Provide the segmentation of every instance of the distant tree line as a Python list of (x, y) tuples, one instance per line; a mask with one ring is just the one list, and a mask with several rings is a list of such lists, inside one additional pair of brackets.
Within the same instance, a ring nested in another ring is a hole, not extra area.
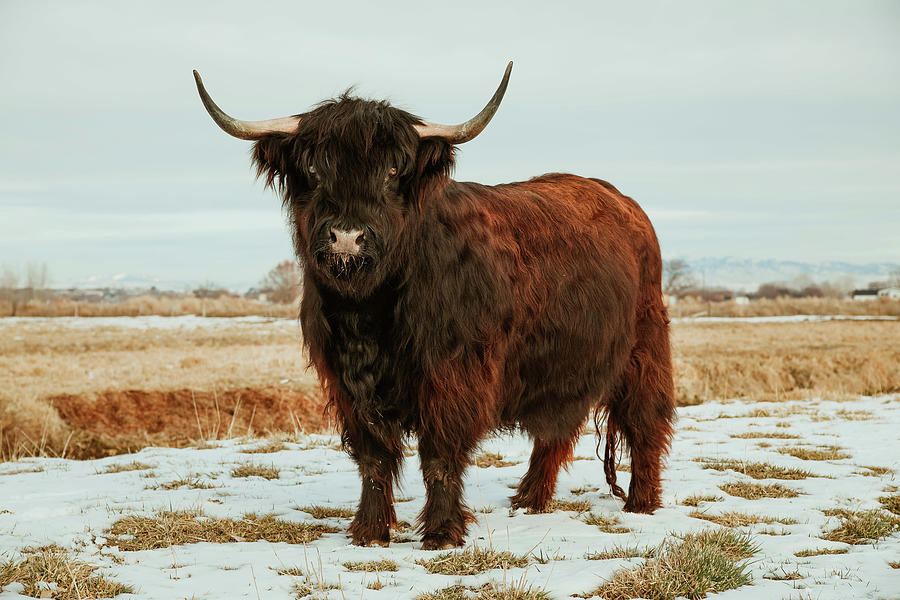
[[(665, 294), (676, 297), (693, 297), (712, 302), (729, 300), (738, 295), (743, 295), (753, 299), (773, 299), (781, 297), (796, 298), (811, 297), (843, 299), (852, 293), (855, 287), (853, 278), (848, 276), (832, 281), (815, 282), (810, 275), (799, 275), (790, 282), (770, 282), (762, 284), (753, 292), (739, 294), (732, 290), (719, 286), (708, 286), (698, 280), (688, 263), (683, 259), (663, 260), (663, 270), (662, 289)], [(882, 289), (886, 287), (900, 286), (900, 267), (893, 270), (887, 280), (870, 282), (869, 289)]]

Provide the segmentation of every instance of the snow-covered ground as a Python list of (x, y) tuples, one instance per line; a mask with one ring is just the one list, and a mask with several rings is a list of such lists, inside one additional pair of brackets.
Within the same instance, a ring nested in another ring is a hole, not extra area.
[[(354, 466), (344, 453), (326, 444), (337, 440), (317, 435), (273, 454), (240, 453), (263, 442), (250, 440), (226, 441), (211, 449), (148, 448), (136, 454), (84, 462), (53, 459), (29, 459), (0, 465), (0, 547), (10, 559), (25, 547), (54, 543), (72, 550), (78, 558), (102, 568), (100, 572), (132, 587), (139, 598), (293, 598), (292, 577), (275, 573), (285, 567), (309, 568), (340, 588), (327, 592), (330, 598), (410, 599), (423, 592), (459, 583), (476, 586), (486, 582), (524, 579), (558, 599), (593, 590), (617, 569), (641, 564), (642, 559), (587, 560), (585, 554), (624, 545), (654, 546), (670, 535), (719, 526), (688, 516), (693, 509), (679, 503), (689, 495), (714, 493), (725, 501), (700, 503), (699, 510), (712, 514), (735, 511), (796, 520), (797, 524), (752, 525), (741, 530), (751, 532), (762, 549), (749, 561), (753, 584), (720, 594), (721, 600), (806, 598), (831, 599), (900, 597), (900, 572), (887, 563), (900, 560), (900, 533), (875, 543), (852, 546), (818, 538), (840, 522), (821, 511), (836, 508), (862, 510), (879, 507), (877, 498), (896, 485), (900, 459), (900, 395), (847, 402), (713, 403), (679, 409), (678, 429), (664, 481), (664, 507), (651, 516), (621, 513), (621, 502), (608, 494), (601, 463), (593, 458), (595, 436), (586, 434), (579, 443), (576, 462), (559, 479), (558, 499), (589, 499), (595, 514), (620, 518), (628, 533), (604, 533), (568, 512), (534, 515), (509, 510), (510, 489), (525, 472), (530, 446), (520, 435), (487, 439), (482, 450), (499, 453), (514, 466), (468, 469), (466, 501), (475, 509), (495, 507), (491, 512), (477, 512), (478, 523), (471, 528), (470, 544), (551, 559), (543, 564), (533, 559), (528, 567), (464, 577), (430, 574), (414, 560), (436, 555), (420, 549), (418, 538), (380, 549), (348, 546), (347, 519), (332, 518), (324, 521), (342, 529), (305, 546), (266, 542), (198, 543), (157, 550), (126, 552), (105, 544), (104, 530), (124, 515), (151, 515), (159, 510), (200, 508), (209, 516), (239, 518), (251, 512), (299, 522), (312, 520), (300, 507), (316, 505), (354, 509), (360, 486)], [(759, 461), (810, 470), (820, 477), (778, 482), (802, 493), (797, 498), (748, 500), (724, 494), (717, 486), (726, 482), (757, 481), (737, 472), (703, 469), (698, 457)], [(398, 519), (413, 522), (425, 499), (416, 457), (407, 457), (397, 504)], [(843, 460), (809, 461), (777, 453), (779, 446), (839, 446), (852, 456)], [(395, 560), (400, 570), (378, 574), (382, 590), (367, 589), (376, 575), (346, 570), (343, 561)], [(232, 478), (232, 467), (246, 462), (277, 467), (280, 479)], [(158, 485), (197, 473), (212, 489), (151, 489)], [(800, 439), (743, 439), (730, 436), (753, 431), (797, 433)], [(136, 461), (152, 465), (152, 470), (104, 474), (109, 466)], [(847, 548), (849, 553), (798, 558), (795, 552), (823, 548)], [(888, 467), (891, 473), (864, 477), (864, 466)], [(15, 583), (0, 594), (0, 599), (20, 598)], [(791, 580), (765, 578), (796, 571), (802, 578)], [(571, 490), (587, 486), (600, 488), (576, 497)], [(620, 482), (627, 490), (628, 472), (619, 472)]]

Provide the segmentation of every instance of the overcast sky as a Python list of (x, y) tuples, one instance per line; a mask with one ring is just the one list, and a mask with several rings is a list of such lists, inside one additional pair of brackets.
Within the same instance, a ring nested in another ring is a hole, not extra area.
[(278, 199), (252, 178), (248, 143), (228, 137), (213, 124), (198, 99), (190, 70), (197, 68), (218, 105), (240, 119), (263, 119), (297, 113), (353, 84), (362, 96), (384, 98), (429, 120), (455, 123), (473, 116), (490, 97), (508, 60), (516, 61), (504, 103), (484, 134), (460, 148), (456, 179), (498, 184), (557, 170), (606, 179), (639, 202), (654, 220), (665, 257), (725, 256), (813, 261), (900, 262), (900, 2), (801, 2), (563, 2), (559, 3), (421, 2), (208, 2), (205, 9), (192, 2), (53, 2), (0, 0), (0, 262), (19, 267), (30, 261), (46, 262), (56, 284), (116, 272), (228, 284), (252, 283), (292, 253)]

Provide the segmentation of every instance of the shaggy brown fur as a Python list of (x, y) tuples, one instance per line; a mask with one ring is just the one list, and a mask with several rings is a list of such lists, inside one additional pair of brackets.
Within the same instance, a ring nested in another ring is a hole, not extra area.
[[(630, 511), (651, 512), (660, 505), (660, 468), (671, 438), (674, 407), (667, 316), (660, 289), (661, 259), (653, 227), (637, 204), (604, 181), (553, 173), (519, 183), (489, 186), (450, 180), (454, 148), (441, 138), (419, 139), (413, 127), (422, 121), (387, 104), (344, 96), (303, 114), (296, 134), (273, 133), (255, 143), (254, 158), (261, 175), (281, 192), (293, 228), (296, 251), (304, 266), (301, 320), (305, 343), (363, 482), (359, 510), (349, 529), (355, 544), (388, 544), (390, 527), (395, 521), (392, 490), (401, 464), (403, 436), (417, 435), (427, 499), (419, 520), (425, 549), (462, 545), (473, 513), (463, 504), (463, 474), (481, 438), (499, 428), (520, 428), (535, 441), (529, 468), (512, 500), (513, 506), (542, 511), (552, 499), (558, 472), (568, 464), (577, 438), (591, 410), (607, 424), (605, 478)], [(360, 255), (336, 259), (328, 234), (334, 230), (363, 232)], [(620, 438), (632, 452), (632, 473), (628, 496), (616, 485), (615, 452)]]

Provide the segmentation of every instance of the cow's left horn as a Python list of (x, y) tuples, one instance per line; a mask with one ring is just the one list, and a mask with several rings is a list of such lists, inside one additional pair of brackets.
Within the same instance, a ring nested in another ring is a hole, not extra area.
[(471, 140), (484, 130), (498, 109), (506, 90), (513, 64), (510, 60), (499, 86), (491, 99), (479, 114), (466, 122), (456, 125), (445, 125), (427, 122), (422, 125), (414, 125), (419, 137), (442, 137), (452, 144), (460, 144)]
[(206, 91), (199, 74), (195, 69), (193, 72), (200, 97), (209, 114), (220, 128), (227, 133), (235, 137), (246, 140), (257, 140), (268, 134), (279, 132), (286, 133), (295, 133), (301, 117), (296, 116), (260, 121), (244, 121), (235, 119), (228, 115), (217, 106)]

